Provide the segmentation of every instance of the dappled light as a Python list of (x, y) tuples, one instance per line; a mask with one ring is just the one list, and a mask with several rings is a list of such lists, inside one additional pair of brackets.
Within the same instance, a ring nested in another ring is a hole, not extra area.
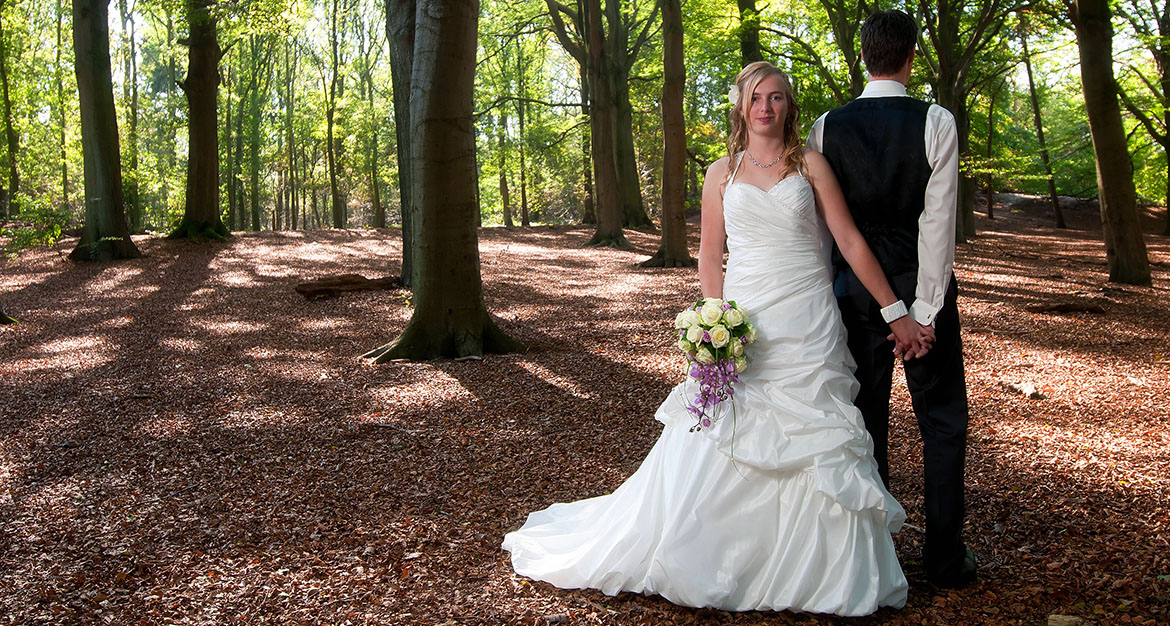
[[(584, 248), (588, 228), (481, 229), (485, 302), (501, 327), (530, 346), (525, 354), (488, 355), (482, 360), (371, 365), (360, 353), (401, 333), (412, 312), (408, 290), (360, 291), (310, 302), (293, 290), (300, 281), (337, 273), (392, 277), (400, 271), (397, 230), (241, 234), (228, 244), (202, 247), (150, 237), (135, 238), (145, 257), (102, 267), (69, 264), (53, 249), (28, 250), (7, 267), (38, 280), (11, 286), (4, 304), (22, 323), (1, 329), (0, 517), (7, 534), (0, 558), (7, 594), (0, 594), (0, 612), (18, 622), (180, 620), (220, 623), (265, 615), (284, 621), (344, 623), (355, 610), (369, 623), (539, 623), (545, 615), (596, 615), (600, 624), (836, 623), (825, 617), (697, 612), (654, 598), (557, 589), (515, 577), (498, 542), (533, 509), (609, 492), (633, 471), (661, 430), (653, 411), (684, 374), (672, 340), (674, 313), (699, 296), (695, 269), (636, 269), (657, 245), (657, 234), (626, 231), (634, 250)], [(1015, 215), (979, 224), (981, 236), (957, 249), (971, 413), (967, 539), (981, 559), (979, 584), (961, 591), (936, 592), (921, 582), (921, 449), (900, 372), (892, 401), (891, 491), (909, 511), (909, 525), (895, 539), (911, 584), (908, 607), (855, 621), (859, 624), (934, 624), (939, 611), (964, 616), (965, 623), (998, 623), (1003, 616), (1039, 624), (1051, 609), (1078, 604), (1165, 617), (1167, 511), (1158, 504), (1170, 500), (1165, 451), (1170, 444), (1170, 242), (1151, 237), (1155, 287), (1125, 287), (1108, 284), (1103, 249), (1092, 230), (1058, 231)], [(1045, 312), (1052, 302), (1099, 307)], [(697, 222), (691, 222), (691, 250), (697, 247)]]

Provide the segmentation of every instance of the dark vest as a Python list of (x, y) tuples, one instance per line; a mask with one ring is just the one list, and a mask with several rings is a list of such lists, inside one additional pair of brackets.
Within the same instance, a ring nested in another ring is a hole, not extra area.
[[(824, 123), (822, 149), (839, 182), (846, 201), (858, 228), (888, 276), (918, 272), (918, 220), (924, 208), (924, 193), (932, 171), (927, 158), (924, 136), (927, 112), (931, 104), (907, 97), (885, 97), (881, 98), (860, 98), (829, 113)], [(832, 264), (839, 269), (847, 266), (835, 245)]]

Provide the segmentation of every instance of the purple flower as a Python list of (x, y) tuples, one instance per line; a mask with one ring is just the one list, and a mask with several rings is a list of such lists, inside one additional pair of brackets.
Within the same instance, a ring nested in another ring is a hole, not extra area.
[(732, 309), (733, 308), (731, 304), (727, 302), (724, 302), (721, 307), (723, 311), (727, 311)]

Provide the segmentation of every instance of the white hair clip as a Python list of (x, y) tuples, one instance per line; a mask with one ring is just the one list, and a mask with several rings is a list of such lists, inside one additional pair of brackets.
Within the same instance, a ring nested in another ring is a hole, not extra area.
[(738, 104), (740, 98), (740, 94), (739, 89), (737, 85), (733, 84), (730, 88), (727, 95), (729, 102), (734, 106)]

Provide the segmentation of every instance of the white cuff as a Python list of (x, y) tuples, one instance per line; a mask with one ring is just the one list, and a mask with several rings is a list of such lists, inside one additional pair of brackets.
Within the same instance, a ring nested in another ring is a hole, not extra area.
[(902, 300), (898, 300), (894, 303), (881, 309), (881, 315), (886, 323), (890, 323), (908, 314), (906, 306)]
[(914, 302), (910, 308), (910, 314), (918, 323), (924, 326), (928, 326), (933, 325), (935, 319), (940, 309), (932, 306), (926, 302), (919, 299)]

